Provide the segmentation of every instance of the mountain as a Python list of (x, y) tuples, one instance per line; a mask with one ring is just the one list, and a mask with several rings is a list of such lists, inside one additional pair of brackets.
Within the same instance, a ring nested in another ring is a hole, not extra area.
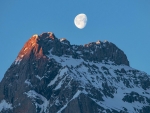
[(124, 52), (118, 48), (115, 44), (107, 41), (98, 41), (83, 45), (71, 45), (69, 41), (64, 38), (60, 39), (56, 38), (52, 32), (48, 32), (40, 35), (34, 35), (26, 42), (24, 46), (19, 53), (16, 59), (5, 73), (4, 77), (0, 83), (0, 112), (3, 113), (150, 113), (150, 77), (144, 72), (135, 69), (129, 66), (129, 62)]

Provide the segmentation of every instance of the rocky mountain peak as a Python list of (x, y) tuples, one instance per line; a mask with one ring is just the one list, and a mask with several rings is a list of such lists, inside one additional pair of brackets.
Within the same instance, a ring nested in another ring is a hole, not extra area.
[(0, 113), (149, 113), (150, 109), (150, 76), (143, 72), (130, 67), (126, 56), (123, 51), (119, 49), (116, 45), (110, 42), (106, 41), (102, 41), (92, 42), (84, 45), (71, 45), (67, 39), (63, 38), (60, 39), (56, 38), (54, 34), (50, 32), (39, 35), (34, 35), (26, 42), (24, 46), (21, 50), (17, 58), (14, 62), (6, 72), (3, 79), (0, 83)]
[(52, 32), (47, 32), (49, 33), (44, 33), (40, 35), (33, 35), (26, 43), (23, 48), (20, 52), (16, 60), (16, 62), (21, 61), (22, 58), (26, 56), (26, 57), (28, 56), (29, 58), (29, 54), (33, 53), (38, 58), (49, 55), (49, 51), (50, 52), (55, 55), (59, 56), (66, 55), (70, 55), (74, 58), (80, 58), (91, 61), (98, 62), (102, 62), (104, 59), (107, 63), (107, 61), (111, 61), (115, 63), (121, 65), (119, 64), (129, 65), (129, 62), (126, 56), (123, 51), (119, 49), (116, 45), (110, 42), (106, 41), (102, 42), (102, 41), (93, 42), (83, 45), (85, 46), (79, 45), (71, 45), (69, 41), (65, 38), (57, 39), (55, 36)]
[[(46, 41), (52, 41), (56, 39), (55, 35), (51, 32), (46, 32), (48, 33), (43, 33), (40, 35), (36, 35), (38, 34), (33, 35), (25, 44), (21, 51), (19, 53), (15, 61), (16, 65), (18, 62), (19, 64), (22, 59), (26, 59), (30, 57), (30, 55), (32, 55), (33, 53), (34, 57), (36, 57), (38, 59), (42, 57), (45, 57), (43, 49), (46, 46), (42, 46), (42, 44), (44, 45), (45, 43), (49, 43)], [(45, 41), (43, 40), (48, 39)]]
[(53, 32), (47, 32), (43, 33), (39, 36), (45, 38), (49, 38), (53, 40), (56, 38)]
[(60, 42), (65, 44), (70, 45), (70, 43), (66, 38), (62, 38), (61, 37)]

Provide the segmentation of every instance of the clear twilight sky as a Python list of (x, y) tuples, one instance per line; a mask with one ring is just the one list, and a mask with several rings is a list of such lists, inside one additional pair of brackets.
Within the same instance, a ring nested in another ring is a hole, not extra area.
[[(150, 75), (150, 0), (42, 0), (0, 0), (0, 81), (7, 70), (16, 58), (19, 52), (22, 48), (27, 40), (34, 34), (40, 34), (44, 32), (53, 32), (57, 38), (65, 38), (69, 40), (71, 44), (83, 45), (91, 42), (95, 42), (98, 40), (104, 41), (105, 40), (109, 41), (113, 43), (121, 49), (127, 56), (131, 67), (145, 72)], [(83, 29), (78, 29), (74, 24), (74, 20), (75, 16), (80, 13), (85, 13), (88, 19), (86, 27)]]

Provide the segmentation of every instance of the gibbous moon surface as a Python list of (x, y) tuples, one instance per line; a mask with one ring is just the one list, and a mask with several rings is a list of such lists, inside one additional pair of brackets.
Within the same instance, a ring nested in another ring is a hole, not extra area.
[(79, 14), (75, 17), (74, 22), (75, 26), (80, 29), (82, 29), (86, 26), (87, 20), (87, 16), (84, 14)]

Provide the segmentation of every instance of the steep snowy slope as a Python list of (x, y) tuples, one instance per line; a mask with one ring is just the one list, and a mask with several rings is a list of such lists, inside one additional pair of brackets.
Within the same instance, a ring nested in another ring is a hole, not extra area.
[(90, 43), (83, 46), (74, 45), (70, 45), (69, 41), (65, 39), (57, 39), (53, 33), (49, 32), (38, 35), (33, 35), (29, 40), (24, 46), (20, 52), (18, 56), (14, 62), (7, 71), (0, 85), (0, 111), (3, 113), (71, 113), (149, 113), (150, 109), (150, 77), (145, 73), (130, 67), (126, 56), (123, 51), (113, 44), (107, 41), (103, 42), (99, 41)]

